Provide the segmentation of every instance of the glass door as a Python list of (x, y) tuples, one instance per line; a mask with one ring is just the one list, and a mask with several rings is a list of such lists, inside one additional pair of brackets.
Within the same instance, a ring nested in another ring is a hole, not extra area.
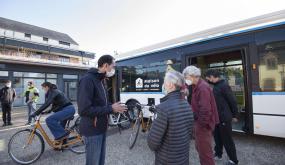
[(77, 81), (64, 81), (64, 92), (67, 97), (72, 101), (76, 101), (77, 99)]
[[(226, 80), (231, 88), (236, 98), (238, 106), (239, 114), (239, 118), (238, 116), (239, 121), (237, 123), (233, 123), (233, 130), (242, 131), (244, 131), (246, 126), (246, 112), (247, 110), (246, 105), (245, 94), (246, 94), (244, 74), (244, 68), (241, 51), (232, 51), (234, 52), (221, 53), (204, 56), (194, 57), (188, 60), (190, 65), (194, 65), (200, 68), (201, 68), (202, 74), (203, 76), (207, 69), (216, 69), (220, 71), (222, 75), (222, 79)], [(201, 77), (204, 78), (206, 77)]]

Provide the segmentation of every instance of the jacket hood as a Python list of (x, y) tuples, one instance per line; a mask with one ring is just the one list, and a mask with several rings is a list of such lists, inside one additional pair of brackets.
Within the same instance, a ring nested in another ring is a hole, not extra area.
[(106, 77), (106, 73), (99, 73), (99, 70), (96, 68), (92, 68), (88, 70), (87, 73), (90, 74), (94, 75), (96, 77), (101, 80), (102, 80)]

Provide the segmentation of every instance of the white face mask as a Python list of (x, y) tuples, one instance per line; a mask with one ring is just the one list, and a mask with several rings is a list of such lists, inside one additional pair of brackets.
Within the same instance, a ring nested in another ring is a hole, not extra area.
[(190, 85), (188, 86), (192, 85), (192, 81), (187, 79), (185, 81), (187, 85)]
[(11, 86), (11, 84), (9, 83), (5, 85), (7, 86), (6, 87), (10, 88)]
[(110, 77), (114, 76), (115, 72), (115, 69), (113, 69), (109, 72), (106, 72), (106, 77)]

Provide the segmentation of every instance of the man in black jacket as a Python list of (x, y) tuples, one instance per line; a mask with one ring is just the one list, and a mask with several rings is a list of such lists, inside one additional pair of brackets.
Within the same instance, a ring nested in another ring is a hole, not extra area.
[(15, 91), (12, 87), (11, 89), (11, 82), (12, 81), (8, 80), (5, 82), (5, 86), (0, 90), (0, 95), (2, 110), (3, 126), (12, 125), (11, 121), (11, 117), (12, 103), (14, 102), (16, 95)]
[(238, 109), (236, 99), (231, 89), (231, 88), (225, 80), (221, 79), (220, 72), (217, 70), (211, 69), (206, 72), (206, 78), (210, 84), (213, 84), (213, 90), (216, 102), (219, 115), (220, 122), (216, 127), (214, 132), (215, 146), (215, 159), (217, 160), (221, 160), (223, 152), (223, 146), (224, 146), (228, 156), (230, 159), (228, 163), (229, 165), (234, 164), (238, 164), (238, 162), (236, 152), (235, 144), (232, 137), (232, 121), (237, 123), (237, 119)]
[(84, 140), (86, 144), (86, 165), (104, 165), (105, 158), (106, 144), (106, 133), (108, 126), (108, 115), (113, 112), (121, 113), (126, 111), (126, 107), (122, 105), (118, 102), (111, 105), (108, 100), (107, 91), (105, 87), (104, 80), (107, 77), (112, 77), (115, 73), (115, 61), (113, 57), (109, 55), (104, 55), (99, 58), (98, 63), (98, 69), (92, 68), (80, 79), (78, 93), (78, 112), (81, 117), (80, 128), (80, 134), (84, 136)]

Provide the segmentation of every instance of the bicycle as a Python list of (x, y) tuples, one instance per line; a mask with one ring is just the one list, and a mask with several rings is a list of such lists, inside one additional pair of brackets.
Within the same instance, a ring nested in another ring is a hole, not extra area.
[(154, 115), (152, 115), (147, 117), (145, 116), (144, 115), (143, 109), (149, 105), (143, 105), (139, 103), (136, 103), (133, 107), (133, 115), (134, 117), (132, 121), (131, 129), (131, 133), (129, 139), (129, 149), (132, 149), (134, 146), (138, 137), (138, 135), (140, 131), (140, 127), (142, 127), (143, 130), (141, 131), (145, 132), (149, 131), (151, 127), (151, 125), (154, 119), (154, 117), (156, 114), (155, 106), (153, 105), (149, 106), (149, 107), (148, 111)]
[(128, 129), (130, 126), (130, 118), (128, 112), (123, 112), (125, 113), (115, 113), (109, 114), (109, 116), (108, 125), (112, 127), (115, 126), (117, 126), (119, 130), (120, 134), (121, 133), (121, 129)]
[(13, 161), (20, 164), (29, 164), (33, 163), (39, 159), (43, 153), (45, 148), (44, 138), (47, 143), (50, 146), (55, 150), (64, 151), (62, 150), (68, 149), (73, 152), (79, 154), (85, 153), (85, 146), (84, 142), (82, 138), (79, 134), (79, 128), (80, 118), (77, 119), (71, 127), (69, 127), (70, 123), (74, 118), (74, 116), (66, 120), (66, 124), (65, 129), (70, 133), (68, 137), (60, 140), (51, 140), (48, 135), (40, 124), (41, 114), (35, 117), (35, 122), (31, 125), (32, 129), (27, 129), (21, 130), (17, 132), (13, 135), (9, 141), (8, 146), (8, 152)]

